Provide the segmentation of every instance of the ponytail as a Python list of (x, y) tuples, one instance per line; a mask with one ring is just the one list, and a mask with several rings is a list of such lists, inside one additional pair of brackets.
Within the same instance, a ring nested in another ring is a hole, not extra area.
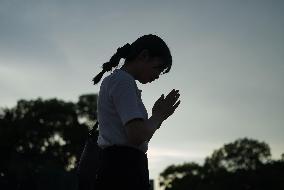
[(117, 51), (111, 58), (109, 62), (104, 63), (102, 67), (103, 69), (98, 75), (93, 78), (94, 85), (98, 83), (101, 79), (105, 72), (111, 71), (113, 67), (119, 66), (118, 65), (121, 58), (125, 58), (125, 63), (128, 63), (136, 59), (136, 58), (142, 50), (146, 49), (148, 50), (151, 57), (161, 57), (164, 62), (163, 66), (162, 67), (163, 71), (162, 74), (168, 73), (170, 71), (172, 64), (172, 58), (171, 53), (167, 45), (161, 38), (157, 36), (152, 34), (148, 34), (140, 37), (130, 45), (129, 43), (125, 44), (123, 47), (117, 49)]
[(94, 85), (96, 85), (101, 79), (105, 72), (111, 71), (113, 67), (119, 66), (118, 65), (121, 58), (122, 58), (126, 59), (129, 54), (131, 50), (131, 45), (128, 43), (122, 47), (118, 48), (117, 51), (111, 58), (108, 62), (104, 63), (102, 67), (103, 69), (100, 73), (93, 78)]

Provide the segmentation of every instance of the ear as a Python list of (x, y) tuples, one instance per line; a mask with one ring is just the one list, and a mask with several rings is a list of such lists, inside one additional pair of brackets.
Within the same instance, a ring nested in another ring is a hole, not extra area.
[(148, 61), (150, 58), (149, 50), (145, 49), (143, 49), (139, 54), (137, 58), (142, 61)]

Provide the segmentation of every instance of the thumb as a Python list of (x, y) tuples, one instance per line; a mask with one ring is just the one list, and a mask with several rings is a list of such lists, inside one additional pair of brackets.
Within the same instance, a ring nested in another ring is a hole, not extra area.
[(164, 99), (164, 95), (162, 94), (158, 99), (157, 101), (160, 101)]

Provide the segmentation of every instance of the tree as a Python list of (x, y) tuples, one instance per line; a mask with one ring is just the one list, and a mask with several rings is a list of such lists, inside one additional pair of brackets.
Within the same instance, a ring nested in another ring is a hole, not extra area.
[(259, 166), (269, 161), (271, 156), (270, 149), (269, 145), (264, 142), (260, 142), (256, 140), (245, 138), (241, 138), (243, 139), (239, 139), (232, 143), (226, 144), (220, 149), (214, 151), (211, 157), (207, 157), (205, 161), (205, 167), (208, 167), (209, 172), (210, 171), (225, 170), (231, 172), (235, 171), (239, 169), (255, 169)]
[(97, 119), (97, 104), (98, 96), (95, 94), (86, 94), (79, 96), (79, 99), (76, 105), (77, 107), (77, 113), (79, 117), (79, 120), (84, 121), (86, 125), (90, 128), (92, 127)]
[[(284, 164), (280, 162), (271, 162), (270, 157), (270, 148), (266, 143), (251, 139), (243, 138), (227, 144), (217, 150), (215, 150), (211, 156), (206, 158), (204, 165), (202, 166), (195, 163), (185, 163), (181, 165), (171, 165), (164, 170), (160, 175), (160, 186), (164, 187), (167, 190), (185, 190), (189, 189), (194, 190), (215, 190), (213, 189), (224, 190), (230, 189), (234, 190), (257, 189), (261, 190), (264, 189), (278, 189), (274, 187), (283, 187), (282, 180), (284, 175), (283, 170)], [(278, 174), (276, 178), (274, 174)]]
[(188, 162), (190, 163), (186, 163), (179, 165), (171, 165), (166, 168), (159, 176), (160, 186), (164, 187), (166, 190), (170, 189), (174, 189), (177, 190), (182, 189), (185, 187), (195, 187), (200, 181), (204, 176), (204, 172), (202, 166), (198, 165), (199, 164), (192, 162)]
[[(97, 99), (97, 95), (91, 94), (80, 96), (79, 101), (75, 103), (54, 99), (43, 100), (39, 98), (35, 100), (19, 100), (16, 106), (10, 109), (5, 108), (0, 115), (0, 144), (1, 152), (0, 163), (0, 173), (2, 178), (7, 180), (1, 183), (8, 183), (10, 178), (17, 181), (16, 184), (22, 184), (26, 181), (39, 176), (40, 173), (50, 171), (65, 172), (73, 170), (74, 166), (78, 160), (84, 146), (89, 130), (88, 125), (96, 119), (96, 107), (94, 103)], [(25, 188), (17, 186), (17, 189)], [(14, 181), (10, 183), (15, 183)]]

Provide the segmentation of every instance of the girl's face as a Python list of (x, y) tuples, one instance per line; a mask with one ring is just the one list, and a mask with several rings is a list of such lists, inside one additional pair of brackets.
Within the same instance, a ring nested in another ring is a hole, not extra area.
[(141, 74), (139, 82), (140, 82), (143, 84), (150, 83), (159, 78), (159, 77), (161, 73), (164, 69), (163, 68), (164, 63), (162, 59), (158, 57), (154, 57), (149, 59), (143, 63), (143, 67), (141, 69)]

